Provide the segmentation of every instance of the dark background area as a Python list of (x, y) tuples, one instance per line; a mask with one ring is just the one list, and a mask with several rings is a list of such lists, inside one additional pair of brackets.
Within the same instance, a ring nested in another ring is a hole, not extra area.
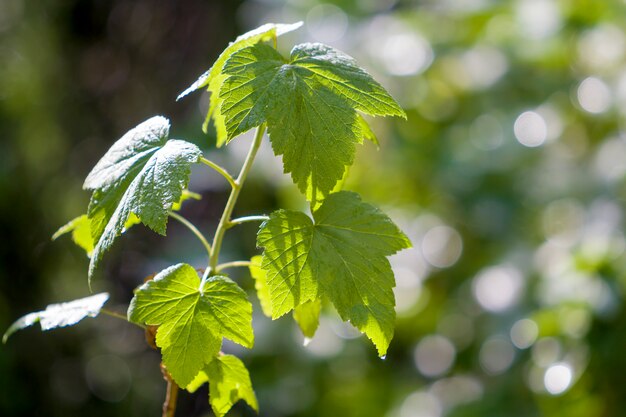
[[(132, 127), (158, 113), (172, 119), (172, 135), (199, 144), (208, 156), (236, 172), (248, 147), (247, 135), (216, 151), (213, 130), (200, 131), (209, 96), (199, 92), (176, 103), (175, 97), (205, 71), (225, 46), (238, 35), (263, 23), (304, 21), (303, 28), (278, 40), (283, 52), (298, 42), (322, 41), (353, 55), (407, 110), (408, 120), (371, 120), (382, 147), (361, 146), (346, 185), (386, 211), (412, 239), (414, 248), (391, 258), (397, 281), (397, 331), (386, 360), (379, 360), (371, 343), (340, 322), (332, 308), (325, 309), (319, 331), (308, 346), (289, 317), (273, 322), (262, 316), (246, 270), (233, 271), (233, 278), (249, 292), (255, 308), (256, 347), (249, 351), (227, 343), (225, 350), (239, 355), (249, 368), (263, 416), (482, 417), (510, 416), (593, 417), (621, 415), (626, 404), (625, 373), (626, 319), (623, 303), (626, 268), (624, 226), (626, 155), (624, 120), (626, 113), (626, 9), (622, 1), (571, 0), (465, 1), (370, 0), (143, 1), (51, 1), (1, 0), (0, 7), (0, 328), (5, 329), (19, 316), (54, 303), (87, 296), (87, 257), (66, 237), (52, 243), (50, 237), (58, 227), (86, 211), (89, 194), (81, 190), (84, 177), (110, 145)], [(0, 348), (0, 416), (159, 416), (165, 390), (157, 354), (148, 348), (139, 329), (113, 318), (103, 317), (44, 334), (33, 328), (21, 332)], [(127, 232), (105, 258), (93, 290), (111, 292), (110, 308), (121, 312), (144, 277), (180, 261), (203, 267), (203, 249), (186, 230), (172, 221), (165, 239), (140, 226)], [(268, 147), (264, 145), (238, 205), (236, 215), (269, 213), (278, 207), (304, 209), (305, 203)], [(200, 166), (194, 172), (189, 189), (202, 194), (202, 201), (185, 203), (182, 213), (208, 234), (214, 229), (229, 192), (222, 178)], [(246, 259), (255, 254), (255, 225), (244, 225), (226, 235), (223, 260)], [(181, 394), (177, 416), (210, 416), (206, 386), (195, 395)], [(241, 403), (232, 410), (231, 416), (255, 415)]]

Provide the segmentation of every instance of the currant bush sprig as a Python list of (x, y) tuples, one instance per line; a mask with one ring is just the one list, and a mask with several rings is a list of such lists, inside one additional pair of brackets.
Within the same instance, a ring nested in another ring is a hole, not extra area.
[[(142, 327), (157, 326), (155, 344), (160, 350), (169, 385), (164, 415), (173, 417), (178, 386), (191, 392), (207, 381), (210, 388), (209, 400), (215, 414), (221, 417), (240, 399), (256, 410), (258, 406), (248, 372), (240, 358), (220, 352), (224, 337), (247, 348), (253, 348), (252, 307), (247, 294), (223, 272), (227, 267), (248, 266), (264, 313), (274, 319), (291, 312), (306, 337), (314, 337), (324, 299), (330, 301), (344, 321), (348, 321), (372, 341), (381, 357), (385, 355), (393, 335), (395, 318), (394, 277), (387, 257), (410, 246), (409, 240), (382, 210), (362, 201), (358, 194), (339, 189), (349, 167), (353, 164), (357, 144), (376, 139), (362, 115), (407, 117), (404, 112), (383, 87), (349, 56), (329, 46), (317, 43), (297, 44), (286, 58), (276, 50), (277, 37), (302, 25), (267, 24), (239, 37), (222, 52), (213, 66), (178, 97), (206, 88), (211, 95), (204, 131), (211, 121), (217, 130), (217, 147), (225, 145), (252, 128), (257, 128), (247, 156), (236, 178), (204, 156), (198, 146), (183, 140), (169, 138), (170, 120), (157, 115), (136, 126), (116, 141), (88, 175), (83, 186), (92, 193), (87, 212), (62, 227), (52, 238), (68, 233), (90, 258), (88, 277), (89, 285), (106, 251), (124, 231), (140, 222), (163, 236), (170, 217), (188, 227), (206, 249), (208, 262), (201, 276), (194, 267), (183, 263), (166, 268), (136, 290), (125, 317), (103, 308), (109, 297), (105, 292), (66, 303), (49, 305), (45, 310), (21, 317), (4, 333), (4, 343), (13, 332), (39, 322), (43, 330), (72, 325), (101, 313), (123, 318)], [(282, 157), (285, 170), (310, 204), (312, 216), (293, 210), (278, 210), (268, 216), (247, 216), (233, 220), (232, 213), (266, 131), (275, 154)], [(192, 223), (177, 213), (183, 201), (200, 197), (187, 189), (192, 167), (206, 165), (224, 177), (232, 189), (211, 243)], [(256, 244), (264, 253), (252, 259), (219, 264), (219, 257), (224, 236), (230, 227), (249, 221), (261, 221)]]

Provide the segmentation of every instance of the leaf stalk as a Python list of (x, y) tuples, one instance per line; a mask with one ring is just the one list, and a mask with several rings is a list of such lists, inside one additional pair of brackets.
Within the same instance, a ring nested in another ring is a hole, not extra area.
[(235, 180), (224, 168), (210, 160), (204, 157), (200, 157), (200, 161), (213, 169), (225, 178), (229, 183), (233, 189), (237, 188), (239, 185)]
[(128, 318), (124, 315), (105, 308), (100, 308), (100, 313), (119, 319), (134, 325), (141, 328), (145, 330), (147, 327), (139, 323), (136, 323), (128, 320)]
[(221, 264), (216, 267), (215, 271), (216, 275), (225, 269), (236, 267), (247, 267), (251, 265), (251, 261), (232, 261), (234, 262), (229, 262)]
[(230, 221), (229, 222), (227, 227), (230, 228), (240, 224), (248, 222), (261, 221), (265, 221), (269, 219), (269, 216), (263, 215), (255, 215), (251, 216), (246, 216), (234, 219)]
[(188, 220), (186, 218), (175, 212), (171, 211), (169, 214), (171, 217), (178, 221), (185, 226), (198, 238), (205, 248), (210, 260), (211, 254), (211, 246), (207, 240), (201, 232)]

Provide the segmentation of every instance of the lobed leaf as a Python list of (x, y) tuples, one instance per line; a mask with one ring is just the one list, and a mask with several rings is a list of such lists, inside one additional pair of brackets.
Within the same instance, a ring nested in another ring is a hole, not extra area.
[(192, 192), (186, 189), (183, 189), (182, 194), (179, 200), (172, 205), (171, 210), (174, 211), (180, 211), (184, 202), (188, 200), (194, 200), (198, 201), (202, 199), (202, 197), (199, 193)]
[(91, 225), (87, 215), (82, 215), (73, 219), (56, 231), (52, 236), (52, 240), (55, 240), (61, 236), (70, 233), (75, 244), (84, 249), (88, 257), (91, 257), (95, 245), (91, 230)]
[(395, 301), (392, 289), (395, 285), (393, 273), (386, 257), (411, 246), (409, 240), (387, 216), (375, 207), (362, 202), (357, 194), (343, 191), (330, 195), (313, 214), (313, 220), (301, 212), (282, 210), (274, 212), (266, 222), (262, 224), (257, 237), (257, 246), (264, 248), (262, 268), (265, 272), (271, 301), (272, 317), (277, 318), (303, 304), (326, 297), (333, 303), (343, 320), (348, 321), (371, 339), (381, 357), (385, 354), (393, 334), (395, 315)]
[(279, 36), (297, 29), (302, 26), (302, 22), (298, 22), (293, 24), (275, 24), (269, 23), (262, 26), (237, 37), (235, 41), (230, 43), (227, 48), (223, 51), (210, 69), (204, 73), (189, 87), (178, 96), (177, 101), (194, 91), (206, 87), (207, 91), (211, 93), (209, 108), (203, 128), (206, 133), (209, 120), (212, 119), (216, 128), (217, 134), (217, 146), (220, 147), (227, 141), (226, 129), (224, 123), (224, 119), (221, 109), (222, 100), (220, 96), (220, 92), (226, 76), (222, 71), (225, 63), (233, 54), (242, 49), (260, 42), (275, 40)]
[[(56, 231), (52, 237), (53, 241), (66, 234), (71, 233), (73, 242), (84, 250), (90, 259), (96, 243), (94, 241), (91, 224), (88, 215), (85, 214), (73, 219)], [(183, 190), (180, 200), (172, 205), (171, 211), (179, 211), (185, 201), (189, 199), (200, 200), (202, 196), (187, 190)], [(141, 222), (137, 216), (132, 213), (131, 214), (124, 225), (124, 230), (128, 230), (132, 226)]]
[(345, 100), (354, 108), (364, 113), (374, 116), (398, 116), (406, 119), (406, 114), (402, 109), (380, 84), (372, 78), (370, 74), (360, 67), (352, 57), (332, 47), (319, 43), (305, 43), (294, 47), (291, 53), (291, 60), (292, 64), (308, 70), (313, 74), (316, 82), (326, 87)]
[(215, 358), (219, 351), (224, 337), (249, 348), (253, 346), (254, 340), (251, 322), (252, 318), (252, 308), (244, 291), (235, 283), (225, 276), (211, 276), (201, 288), (201, 280), (194, 268), (186, 264), (178, 264), (164, 270), (137, 290), (128, 310), (129, 320), (159, 327), (156, 336), (156, 345), (162, 349), (163, 362), (178, 385), (187, 386), (204, 366)]
[(9, 327), (3, 336), (3, 343), (5, 343), (11, 335), (17, 331), (30, 326), (38, 322), (40, 323), (42, 331), (46, 331), (51, 329), (73, 325), (88, 317), (96, 317), (109, 297), (109, 293), (101, 293), (84, 298), (75, 300), (68, 302), (48, 305), (45, 310), (27, 314), (16, 321)]
[[(300, 328), (304, 336), (308, 338), (313, 338), (319, 324), (319, 317), (321, 310), (321, 300), (315, 300), (306, 302), (295, 307), (293, 314), (294, 319)], [(257, 256), (252, 257), (249, 267), (251, 275), (255, 281), (255, 287), (261, 306), (263, 312), (267, 317), (272, 317), (272, 309), (271, 294), (267, 282), (267, 275), (265, 271), (262, 267), (262, 262), (263, 256)]]
[(199, 162), (201, 151), (196, 145), (180, 140), (168, 140), (169, 130), (169, 121), (163, 117), (157, 116), (142, 123), (127, 133), (115, 143), (96, 165), (86, 178), (84, 188), (93, 191), (88, 210), (92, 235), (95, 245), (89, 268), (90, 278), (106, 250), (110, 248), (116, 238), (131, 225), (139, 221), (158, 233), (165, 234), (168, 212), (176, 202), (180, 201), (183, 191), (189, 180), (191, 164)]
[(251, 258), (251, 262), (249, 268), (250, 273), (255, 282), (255, 287), (260, 304), (263, 312), (266, 316), (271, 317), (272, 312), (271, 305), (271, 300), (269, 290), (266, 281), (266, 272), (261, 268), (262, 260), (262, 256), (257, 255)]
[(249, 373), (242, 361), (233, 355), (219, 355), (208, 364), (194, 379), (186, 388), (188, 392), (194, 392), (202, 385), (207, 382), (209, 383), (209, 400), (214, 413), (218, 417), (222, 417), (231, 409), (234, 404), (240, 400), (244, 400), (248, 405), (258, 412), (258, 405), (256, 397), (251, 384)]
[(405, 113), (384, 89), (366, 72), (357, 66), (352, 58), (333, 48), (320, 44), (304, 44), (294, 47), (288, 62), (275, 49), (263, 44), (257, 44), (237, 51), (229, 58), (222, 70), (227, 77), (219, 93), (222, 100), (221, 108), (228, 141), (254, 127), (266, 121), (274, 153), (283, 157), (284, 170), (291, 174), (293, 180), (310, 201), (317, 202), (323, 200), (333, 189), (353, 162), (356, 143), (361, 143), (364, 137), (375, 141), (375, 137), (363, 119), (356, 110), (372, 115), (391, 115), (405, 117)]
[(376, 145), (378, 148), (380, 144), (377, 137), (367, 122), (363, 117), (359, 115), (358, 121), (361, 127), (362, 133), (364, 138), (370, 141)]
[(293, 313), (294, 320), (296, 321), (305, 337), (310, 339), (313, 338), (319, 325), (319, 318), (321, 310), (321, 299), (316, 299), (311, 301), (306, 302), (295, 307)]
[(248, 371), (243, 363), (237, 357), (230, 355), (223, 355), (216, 358), (208, 365), (206, 370), (209, 381), (209, 393), (211, 406), (216, 416), (221, 417), (225, 415), (235, 403), (241, 399), (245, 401), (249, 406), (258, 411), (257, 399), (253, 390)]

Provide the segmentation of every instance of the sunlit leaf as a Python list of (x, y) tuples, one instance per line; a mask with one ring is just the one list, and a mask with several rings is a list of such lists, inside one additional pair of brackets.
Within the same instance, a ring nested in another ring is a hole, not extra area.
[[(84, 250), (90, 258), (95, 245), (91, 229), (91, 222), (86, 214), (75, 218), (57, 230), (52, 237), (52, 241), (66, 234), (71, 233), (73, 242)], [(200, 200), (202, 196), (187, 190), (183, 190), (180, 200), (172, 205), (171, 211), (179, 211), (185, 201), (189, 199)], [(134, 213), (131, 213), (125, 223), (123, 229), (124, 232), (134, 225), (142, 222)]]
[(90, 263), (89, 274), (90, 278), (104, 253), (113, 243), (115, 238), (138, 219), (144, 224), (160, 234), (165, 234), (168, 212), (181, 198), (183, 190), (189, 181), (190, 165), (197, 162), (201, 156), (201, 151), (196, 145), (180, 140), (168, 140), (169, 128), (169, 121), (161, 116), (156, 116), (142, 123), (127, 133), (111, 147), (90, 173), (85, 181), (84, 188), (93, 191), (88, 211), (92, 235), (96, 243)]
[(241, 35), (223, 51), (210, 69), (203, 74), (189, 87), (178, 96), (177, 101), (192, 92), (206, 87), (211, 94), (209, 108), (203, 128), (206, 133), (209, 120), (213, 119), (214, 124), (217, 132), (217, 147), (223, 145), (227, 140), (223, 114), (221, 112), (222, 99), (220, 96), (220, 90), (226, 77), (222, 71), (225, 63), (234, 53), (242, 49), (260, 42), (275, 40), (279, 36), (297, 29), (302, 26), (302, 22), (298, 22), (293, 24), (265, 24), (258, 28)]
[(209, 401), (214, 413), (218, 417), (222, 417), (229, 411), (236, 402), (243, 400), (256, 411), (258, 411), (258, 403), (250, 379), (249, 373), (242, 361), (233, 355), (220, 355), (208, 364), (204, 370), (199, 372), (192, 382), (185, 388), (190, 392), (194, 392), (202, 385), (207, 382), (209, 383)]
[[(319, 324), (319, 317), (321, 309), (321, 304), (320, 300), (314, 300), (295, 307), (293, 314), (294, 319), (302, 331), (305, 337), (312, 338)], [(255, 287), (261, 306), (263, 312), (267, 317), (272, 317), (272, 309), (270, 289), (267, 285), (266, 271), (262, 267), (262, 256), (253, 256), (249, 267), (251, 275), (255, 281)]]
[(321, 299), (316, 299), (311, 301), (306, 302), (295, 307), (293, 312), (293, 316), (300, 328), (304, 336), (308, 338), (313, 338), (319, 325), (319, 318), (321, 310)]
[(293, 180), (310, 201), (320, 201), (331, 192), (353, 162), (356, 144), (362, 142), (362, 138), (374, 139), (372, 132), (356, 110), (372, 115), (391, 115), (405, 117), (404, 112), (385, 90), (366, 72), (357, 66), (353, 59), (337, 50), (323, 44), (301, 44), (292, 49), (290, 60), (286, 60), (273, 48), (264, 44), (257, 44), (234, 53), (225, 64), (223, 71), (228, 77), (223, 84), (220, 94), (223, 99), (221, 107), (229, 140), (266, 121), (274, 153), (283, 157), (284, 170), (291, 174)]
[(52, 237), (52, 240), (55, 240), (64, 234), (71, 233), (72, 239), (75, 244), (84, 249), (88, 257), (90, 258), (95, 246), (91, 231), (91, 224), (86, 214), (75, 218), (57, 230)]
[(16, 321), (9, 327), (3, 336), (3, 343), (5, 343), (12, 334), (19, 330), (30, 326), (39, 322), (43, 331), (61, 327), (70, 326), (76, 324), (85, 318), (90, 317), (96, 317), (100, 312), (109, 297), (109, 293), (100, 293), (84, 298), (75, 300), (68, 302), (48, 305), (45, 310), (27, 314)]
[(224, 337), (251, 349), (254, 339), (251, 323), (252, 308), (244, 291), (231, 280), (223, 276), (211, 276), (201, 289), (201, 280), (194, 268), (186, 264), (179, 264), (164, 270), (137, 290), (131, 302), (128, 313), (129, 320), (150, 325), (159, 326), (156, 337), (156, 345), (162, 349), (163, 362), (178, 385), (187, 386), (204, 366), (210, 362), (218, 354)]
[(255, 282), (255, 287), (260, 304), (263, 312), (266, 316), (271, 317), (271, 302), (269, 290), (266, 281), (266, 272), (261, 268), (262, 256), (258, 255), (251, 258), (251, 263), (249, 266), (250, 273)]
[(183, 203), (188, 200), (194, 200), (198, 201), (202, 199), (202, 197), (200, 194), (192, 192), (188, 190), (184, 189), (181, 196), (179, 200), (172, 205), (171, 210), (174, 211), (179, 211), (182, 207)]
[(395, 284), (393, 273), (386, 257), (411, 246), (409, 240), (386, 215), (376, 208), (361, 201), (357, 194), (349, 192), (339, 192), (330, 195), (313, 214), (313, 220), (301, 212), (283, 210), (275, 211), (261, 227), (257, 239), (257, 246), (264, 248), (262, 268), (267, 274), (266, 281), (271, 301), (272, 317), (277, 318), (303, 304), (326, 297), (333, 303), (343, 320), (348, 321), (371, 339), (376, 346), (381, 357), (385, 354), (393, 333), (395, 317), (393, 288)]

